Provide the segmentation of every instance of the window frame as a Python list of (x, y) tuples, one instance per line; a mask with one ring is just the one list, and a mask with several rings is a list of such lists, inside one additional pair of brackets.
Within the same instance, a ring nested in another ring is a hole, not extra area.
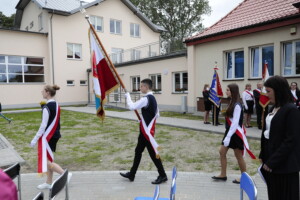
[(123, 59), (124, 49), (120, 48), (115, 48), (113, 47), (111, 51), (112, 53), (110, 55), (111, 59), (114, 64), (118, 63), (122, 63), (123, 61)]
[[(66, 80), (66, 85), (69, 86), (75, 86), (75, 81), (73, 80)], [(68, 83), (70, 81), (73, 83)]]
[[(295, 40), (291, 41), (288, 41), (282, 42), (281, 48), (282, 47), (281, 55), (282, 59), (281, 66), (281, 72), (282, 76), (287, 77), (300, 77), (300, 73), (298, 74), (296, 74), (296, 67), (297, 57), (296, 44), (299, 43), (300, 45), (300, 40)], [(286, 60), (285, 49), (286, 51), (285, 45), (287, 44), (291, 44), (292, 48), (291, 57), (291, 64), (290, 71), (291, 69), (291, 74), (285, 74), (285, 70), (287, 67), (285, 66)], [(300, 60), (298, 61), (299, 63), (300, 61)]]
[[(131, 83), (131, 91), (136, 93), (140, 92), (140, 79), (141, 81), (140, 76), (132, 76), (130, 77)], [(134, 83), (134, 79), (136, 79), (135, 81)], [(134, 85), (135, 82), (135, 87)]]
[[(90, 18), (91, 23), (97, 32), (104, 32), (104, 22), (103, 17), (98, 16), (94, 15), (91, 15)], [(102, 21), (101, 22), (101, 30), (98, 30), (96, 25), (98, 25), (98, 20)], [(94, 20), (95, 24), (92, 23), (92, 18), (94, 18)]]
[[(224, 72), (224, 80), (243, 80), (245, 77), (245, 53), (244, 49), (235, 49), (237, 50), (232, 50), (224, 51), (224, 67), (225, 65)], [(243, 52), (243, 57), (244, 61), (243, 66), (243, 77), (235, 77), (236, 68), (236, 64), (235, 60), (236, 52)], [(232, 67), (232, 71), (231, 78), (228, 77), (228, 54), (231, 54)]]
[[(120, 20), (114, 19), (110, 19), (110, 32), (111, 34), (120, 35), (122, 34), (122, 21)], [(121, 23), (120, 24), (120, 33), (117, 32), (117, 22)], [(112, 32), (111, 28), (111, 24), (113, 21), (114, 25), (114, 32)]]
[[(188, 72), (186, 71), (183, 71), (179, 72), (174, 72), (172, 73), (173, 81), (173, 88), (172, 86), (173, 93), (188, 93)], [(180, 83), (180, 87), (179, 89), (175, 88), (176, 83), (175, 76), (177, 74), (179, 74), (180, 81), (179, 85)], [(187, 87), (184, 91), (183, 82), (183, 74), (187, 73), (185, 74), (187, 74)]]
[[(136, 38), (140, 38), (141, 37), (141, 33), (140, 24), (134, 23), (130, 23), (130, 36)], [(131, 33), (131, 29), (133, 26), (133, 34)], [(137, 35), (137, 31), (138, 29), (138, 33)]]
[(131, 59), (132, 61), (141, 59), (141, 52), (142, 54), (141, 50), (133, 49), (131, 51)]
[[(272, 71), (274, 72), (274, 44), (268, 44), (266, 45), (257, 46), (251, 47), (249, 48), (250, 58), (250, 78), (253, 79), (261, 79), (262, 77), (262, 73), (264, 65), (265, 62), (262, 60), (263, 54), (263, 48), (268, 47), (273, 47), (273, 67)], [(253, 66), (254, 66), (253, 61), (254, 57), (253, 56), (253, 49), (258, 49), (259, 52), (258, 53), (259, 58), (258, 63), (259, 68), (258, 69), (258, 76), (253, 76), (253, 71), (254, 73)], [(274, 76), (270, 73), (270, 68), (269, 71), (270, 76)]]
[[(0, 63), (0, 65), (5, 66), (5, 72), (0, 73), (1, 77), (4, 76), (6, 77), (6, 81), (4, 82), (0, 82), (0, 84), (24, 84), (41, 83), (45, 83), (45, 70), (44, 59), (43, 57), (25, 56), (5, 55), (0, 55), (0, 56), (4, 56), (4, 63)], [(34, 67), (38, 67), (42, 68), (43, 73), (27, 73), (29, 72), (25, 71), (27, 66)], [(44, 80), (42, 81), (35, 81), (29, 82), (31, 81), (26, 81), (26, 77), (27, 78), (31, 76), (39, 76)], [(26, 63), (26, 59), (41, 59), (42, 63), (40, 64), (38, 64)], [(21, 75), (22, 79), (22, 81), (10, 81), (10, 75)], [(11, 67), (12, 66), (19, 66), (21, 70), (20, 72), (9, 72), (9, 67)], [(20, 60), (21, 61), (17, 63), (11, 62), (9, 62), (9, 56), (19, 58)]]
[[(71, 43), (67, 42), (67, 58), (69, 60), (82, 60), (82, 44), (75, 43)], [(75, 48), (77, 44), (79, 48), (80, 46), (80, 58), (76, 58), (76, 53)], [(68, 45), (72, 45), (72, 58), (69, 58), (68, 55), (69, 57), (68, 52)]]
[[(156, 93), (161, 93), (162, 89), (162, 78), (161, 74), (157, 73), (159, 74), (149, 74), (149, 77), (152, 81), (152, 91)], [(158, 78), (160, 75), (160, 84)], [(153, 76), (155, 80), (155, 83), (152, 78)]]

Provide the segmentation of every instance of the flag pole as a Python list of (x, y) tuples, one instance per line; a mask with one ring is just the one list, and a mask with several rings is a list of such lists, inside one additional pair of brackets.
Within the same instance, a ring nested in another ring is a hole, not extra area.
[[(100, 40), (100, 39), (96, 33), (96, 32), (93, 26), (90, 22), (89, 17), (87, 14), (85, 17), (90, 26), (91, 29), (97, 40), (97, 41), (101, 47), (101, 48), (113, 71), (119, 81), (119, 82), (121, 86), (125, 91), (126, 93), (127, 91), (127, 90), (122, 80), (116, 70), (114, 65), (113, 64), (106, 51), (101, 41)], [(134, 111), (136, 114), (138, 119), (141, 120), (141, 118), (138, 112), (136, 111), (138, 110), (134, 110)]]

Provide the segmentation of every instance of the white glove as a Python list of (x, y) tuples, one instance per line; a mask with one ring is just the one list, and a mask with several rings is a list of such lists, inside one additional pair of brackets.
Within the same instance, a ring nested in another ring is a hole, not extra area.
[(126, 91), (125, 96), (126, 99), (130, 97), (130, 93), (128, 91), (127, 93)]
[(248, 110), (248, 106), (246, 105), (244, 105), (246, 110)]
[(36, 136), (32, 139), (32, 140), (30, 144), (31, 147), (34, 147), (37, 142), (39, 138)]
[(228, 147), (230, 142), (230, 138), (226, 137), (225, 138), (223, 141), (223, 145), (226, 147)]

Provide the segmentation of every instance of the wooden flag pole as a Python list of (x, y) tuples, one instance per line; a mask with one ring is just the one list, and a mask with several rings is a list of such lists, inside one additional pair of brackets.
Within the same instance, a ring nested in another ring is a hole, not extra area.
[[(101, 47), (102, 50), (105, 55), (105, 57), (109, 63), (114, 73), (119, 81), (119, 82), (121, 86), (125, 91), (126, 93), (127, 91), (123, 82), (116, 70), (114, 65), (113, 64), (106, 51), (103, 45), (100, 40), (100, 39), (96, 33), (96, 32), (93, 26), (90, 22), (89, 17), (87, 14), (85, 17), (87, 20), (89, 24), (91, 29), (92, 29), (93, 33), (95, 36), (97, 40), (97, 41)], [(141, 118), (138, 112), (136, 111), (138, 110), (134, 110), (134, 112), (135, 112), (138, 119), (141, 120)]]

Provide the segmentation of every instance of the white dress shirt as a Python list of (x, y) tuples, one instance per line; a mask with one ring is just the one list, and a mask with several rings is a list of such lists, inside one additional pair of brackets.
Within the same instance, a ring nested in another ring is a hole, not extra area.
[(127, 104), (129, 109), (131, 110), (135, 110), (143, 108), (143, 107), (147, 107), (148, 105), (148, 98), (145, 96), (149, 95), (153, 95), (153, 93), (154, 92), (150, 91), (149, 92), (145, 94), (142, 98), (137, 101), (133, 103), (129, 94), (130, 93), (126, 93), (125, 96), (127, 100)]
[[(248, 110), (248, 106), (246, 102), (246, 101), (250, 101), (248, 100), (253, 101), (254, 101), (253, 94), (253, 92), (248, 90), (245, 90), (242, 94), (242, 100), (244, 105), (246, 109), (247, 110)], [(253, 96), (250, 95), (251, 93), (252, 95)]]
[(223, 143), (224, 141), (224, 146), (228, 146), (230, 142), (230, 140), (232, 136), (236, 131), (238, 129), (239, 123), (240, 118), (242, 109), (240, 108), (242, 107), (236, 104), (234, 109), (233, 116), (234, 117), (230, 118), (231, 123), (230, 128), (228, 132), (226, 138), (225, 136)]

